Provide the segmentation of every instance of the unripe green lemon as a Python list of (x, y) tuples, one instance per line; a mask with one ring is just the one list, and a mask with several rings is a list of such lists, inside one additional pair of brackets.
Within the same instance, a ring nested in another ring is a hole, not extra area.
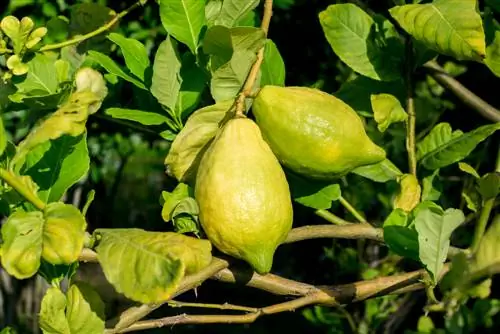
[(236, 118), (229, 121), (219, 132), (201, 160), (196, 179), (195, 194), (200, 210), (200, 222), (209, 239), (220, 251), (237, 258), (247, 261), (257, 272), (262, 274), (270, 271), (275, 250), (285, 239), (292, 226), (292, 204), (288, 184), (280, 164), (263, 138), (257, 124), (246, 118)]
[(253, 105), (253, 113), (265, 139), (282, 164), (296, 173), (312, 178), (328, 180), (341, 176), (358, 167), (377, 163), (385, 159), (385, 151), (370, 140), (366, 133), (361, 119), (349, 106), (339, 99), (331, 95), (315, 89), (300, 87), (288, 87), (266, 86), (258, 93)]

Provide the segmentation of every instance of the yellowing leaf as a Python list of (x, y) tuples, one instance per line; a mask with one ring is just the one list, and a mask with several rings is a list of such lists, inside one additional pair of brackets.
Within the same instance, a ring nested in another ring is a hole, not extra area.
[(421, 42), (428, 47), (443, 54), (452, 56), (459, 60), (473, 60), (482, 61), (486, 54), (485, 37), (481, 18), (476, 9), (477, 5), (477, 0), (436, 0), (432, 3), (428, 4), (412, 4), (394, 7), (390, 10), (390, 14), (401, 26), (405, 30), (417, 40)]
[(398, 195), (395, 199), (393, 205), (395, 209), (401, 209), (407, 212), (411, 212), (420, 202), (421, 190), (418, 180), (414, 175), (410, 174), (405, 174), (399, 179), (400, 187), (400, 191)]

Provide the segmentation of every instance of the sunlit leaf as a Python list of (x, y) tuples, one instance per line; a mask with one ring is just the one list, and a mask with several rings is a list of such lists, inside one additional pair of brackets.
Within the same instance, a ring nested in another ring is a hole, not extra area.
[(131, 38), (127, 38), (122, 35), (114, 33), (108, 35), (109, 39), (119, 46), (124, 56), (126, 65), (130, 72), (136, 76), (142, 81), (144, 82), (145, 78), (145, 73), (148, 68), (150, 64), (147, 51), (145, 47), (142, 43), (135, 39)]
[(390, 160), (385, 159), (379, 163), (365, 166), (359, 167), (351, 171), (353, 173), (376, 182), (380, 182), (382, 183), (397, 179), (397, 177), (403, 174)]
[(65, 294), (58, 288), (52, 287), (47, 290), (47, 291), (42, 300), (39, 316), (39, 324), (44, 334), (71, 334), (70, 328), (65, 315), (65, 311), (67, 303)]
[(378, 131), (384, 132), (392, 123), (401, 122), (405, 121), (408, 116), (403, 107), (397, 98), (390, 94), (384, 94), (371, 95), (371, 101), (372, 107), (374, 114), (374, 118), (378, 125)]
[(248, 13), (257, 7), (259, 0), (225, 0), (222, 4), (220, 11), (215, 21), (215, 24), (224, 26), (229, 27), (233, 27), (239, 21)]
[(295, 201), (305, 206), (320, 210), (323, 209), (328, 209), (332, 207), (332, 202), (340, 199), (341, 195), (341, 190), (338, 184), (327, 183), (307, 180), (299, 176), (289, 173), (287, 175), (287, 179), (289, 183), (292, 197)]

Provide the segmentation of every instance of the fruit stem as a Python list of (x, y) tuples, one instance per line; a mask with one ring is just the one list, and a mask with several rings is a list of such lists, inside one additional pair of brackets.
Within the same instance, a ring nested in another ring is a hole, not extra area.
[(344, 207), (346, 209), (361, 223), (367, 223), (367, 220), (350, 204), (345, 198), (341, 196), (339, 199), (340, 202)]
[[(250, 70), (246, 80), (240, 93), (236, 99), (235, 104), (235, 111), (236, 115), (243, 115), (245, 112), (245, 99), (252, 95), (252, 91), (256, 82), (264, 56), (265, 45), (258, 51), (256, 60), (252, 66)], [(266, 38), (268, 33), (269, 29), (270, 22), (272, 15), (273, 0), (265, 0), (264, 7), (264, 12), (261, 25), (261, 29), (264, 31)]]
[(350, 222), (346, 221), (327, 210), (318, 210), (314, 213), (318, 216), (333, 224), (338, 225), (347, 225), (351, 224)]
[(406, 107), (408, 116), (407, 125), (407, 131), (406, 146), (408, 154), (409, 169), (411, 174), (413, 174), (416, 178), (417, 174), (416, 145), (415, 140), (416, 117), (414, 98), (413, 69), (414, 69), (413, 58), (413, 44), (410, 36), (408, 36), (406, 40), (405, 74), (405, 81), (407, 93), (407, 100)]

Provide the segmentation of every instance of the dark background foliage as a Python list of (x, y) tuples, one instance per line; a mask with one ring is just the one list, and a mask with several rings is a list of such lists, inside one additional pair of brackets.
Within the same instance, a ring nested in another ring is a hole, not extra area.
[[(161, 219), (159, 197), (162, 190), (173, 188), (176, 184), (165, 175), (163, 161), (170, 144), (144, 128), (125, 126), (102, 115), (97, 115), (89, 121), (89, 144), (92, 160), (90, 176), (68, 194), (68, 201), (82, 205), (89, 190), (95, 189), (96, 197), (87, 216), (91, 229), (102, 227), (139, 227), (152, 230), (170, 230), (171, 226)], [(382, 297), (342, 308), (327, 308), (319, 306), (262, 318), (252, 325), (217, 325), (179, 326), (147, 333), (347, 333), (351, 332), (370, 333), (415, 331), (425, 300), (424, 294), (419, 292), (408, 295)], [(338, 60), (325, 39), (318, 18), (318, 13), (337, 0), (279, 0), (276, 4), (269, 35), (275, 42), (285, 61), (287, 86), (313, 86), (334, 94), (353, 75), (352, 71)], [(273, 273), (314, 284), (341, 284), (391, 274), (400, 270), (417, 268), (416, 264), (389, 255), (386, 248), (370, 241), (311, 240), (278, 248)], [(439, 120), (448, 122), (455, 128), (467, 131), (487, 123), (481, 116), (466, 107), (451, 94), (442, 90), (423, 72), (417, 72), (417, 132), (426, 131)], [(377, 184), (356, 176), (349, 176), (342, 180), (343, 194), (372, 222), (379, 225), (390, 210), (390, 203), (397, 187), (395, 183)], [(435, 325), (449, 333), (496, 332), (500, 329), (500, 303), (498, 290), (488, 300), (470, 303), (457, 314), (444, 320), (441, 315), (435, 317)], [(108, 6), (118, 12), (130, 5), (132, 1), (111, 1), (19, 0), (0, 2), (1, 15), (29, 16), (40, 26), (56, 15), (70, 16), (71, 5), (83, 2), (93, 2)], [(182, 296), (182, 300), (262, 306), (278, 302), (281, 298), (240, 286), (208, 281), (200, 287)], [(136, 10), (122, 20), (115, 30), (129, 37), (138, 39), (148, 47), (152, 56), (166, 34), (160, 23), (156, 5), (152, 2), (143, 10)], [(2, 325), (12, 325), (22, 333), (31, 333), (37, 309), (15, 306), (18, 299), (31, 298), (26, 287), (34, 282), (13, 282), (14, 289), (2, 287), (3, 299)], [(459, 81), (493, 105), (500, 106), (499, 81), (485, 66), (470, 63), (464, 64), (452, 63)], [(403, 170), (407, 168), (403, 127), (395, 127), (383, 135), (377, 132), (373, 120), (366, 118), (367, 126), (371, 137), (386, 147), (390, 158)], [(108, 314), (113, 317), (129, 303), (113, 292), (95, 266), (82, 265), (80, 276), (99, 286), (108, 304)], [(440, 180), (447, 180), (442, 201), (443, 208), (461, 201), (462, 176), (456, 166), (445, 168), (440, 175)], [(481, 145), (466, 161), (482, 172), (492, 171), (499, 138), (493, 137)], [(142, 94), (131, 85), (120, 83), (111, 86), (105, 105), (133, 107)], [(25, 135), (32, 121), (24, 111), (6, 116), (8, 129), (17, 141)], [(322, 222), (310, 209), (295, 204), (295, 227)], [(372, 9), (384, 15), (395, 4), (389, 0), (364, 1)], [(471, 227), (464, 227), (453, 242), (457, 245), (470, 243)], [(185, 310), (165, 307), (158, 310), (153, 316), (175, 315)], [(334, 203), (332, 211), (348, 220), (355, 219)], [(117, 62), (123, 62), (117, 50), (109, 45), (103, 45)], [(442, 56), (438, 61), (443, 64), (452, 60)], [(212, 103), (208, 93), (203, 104)]]

